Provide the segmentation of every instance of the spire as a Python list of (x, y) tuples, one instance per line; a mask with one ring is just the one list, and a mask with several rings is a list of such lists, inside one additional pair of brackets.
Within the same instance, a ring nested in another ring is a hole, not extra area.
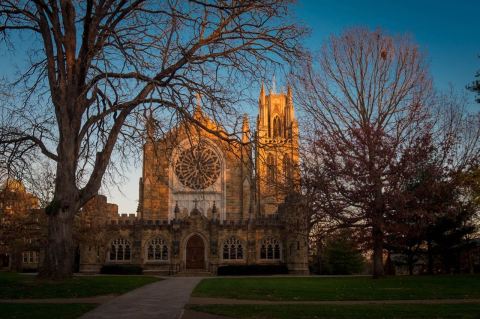
[(286, 124), (285, 122), (286, 127), (289, 127), (293, 118), (293, 99), (291, 87), (289, 84), (287, 87), (286, 101), (285, 102), (284, 112), (286, 120)]
[(197, 92), (196, 95), (196, 101), (195, 110), (193, 116), (193, 117), (198, 120), (204, 117), (203, 116), (203, 115), (201, 107), (201, 97), (200, 93)]
[(272, 81), (271, 93), (274, 94), (276, 93), (276, 87), (275, 74), (273, 74)]
[(259, 123), (262, 127), (265, 125), (266, 121), (265, 119), (268, 117), (266, 109), (266, 99), (265, 92), (264, 83), (262, 80), (261, 86), (259, 100), (259, 116), (260, 120)]
[(247, 143), (249, 142), (250, 128), (248, 116), (246, 113), (243, 115), (242, 132), (242, 143)]
[(197, 92), (196, 95), (196, 104), (197, 108), (200, 108), (201, 106), (201, 97), (200, 93)]
[(152, 142), (154, 141), (155, 133), (155, 120), (154, 120), (152, 112), (150, 111), (146, 119), (146, 142)]
[(261, 87), (259, 98), (259, 102), (260, 112), (262, 108), (265, 104), (265, 93), (264, 84), (262, 80)]

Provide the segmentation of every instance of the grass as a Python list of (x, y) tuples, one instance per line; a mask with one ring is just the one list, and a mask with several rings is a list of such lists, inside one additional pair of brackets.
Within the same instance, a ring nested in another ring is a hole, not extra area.
[(59, 282), (39, 279), (32, 275), (25, 275), (14, 273), (0, 273), (0, 299), (45, 298), (66, 298), (87, 297), (112, 294), (118, 295), (150, 283), (158, 281), (158, 278), (146, 276), (80, 276)]
[(0, 318), (5, 319), (53, 319), (51, 318), (60, 319), (64, 319), (77, 318), (81, 315), (96, 307), (96, 304), (0, 304)]
[(312, 300), (396, 300), (403, 299), (407, 300), (422, 299), (461, 299), (480, 298), (480, 275), (458, 275), (454, 276), (407, 276), (385, 277), (381, 279), (373, 279), (369, 277), (303, 277), (215, 278), (202, 280), (191, 295), (197, 297), (231, 298), (238, 299), (307, 301)]
[(445, 319), (455, 318), (476, 319), (480, 318), (480, 304), (447, 304), (435, 305), (409, 304), (407, 305), (303, 305), (299, 306), (295, 305), (215, 305), (189, 306), (192, 310), (214, 314), (228, 316), (234, 318), (263, 319), (316, 319), (324, 318), (333, 319), (351, 319), (355, 318), (370, 319), (379, 319), (383, 318), (396, 319), (414, 319), (428, 318)]

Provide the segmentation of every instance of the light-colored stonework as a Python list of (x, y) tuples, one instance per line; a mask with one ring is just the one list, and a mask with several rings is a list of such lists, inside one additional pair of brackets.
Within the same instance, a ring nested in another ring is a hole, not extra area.
[(181, 124), (160, 139), (156, 138), (154, 120), (149, 118), (143, 152), (143, 172), (139, 184), (139, 204), (137, 214), (119, 215), (117, 205), (108, 203), (105, 196), (97, 196), (84, 206), (76, 223), (77, 263), (81, 272), (97, 273), (104, 265), (125, 264), (139, 266), (147, 273), (175, 274), (193, 271), (215, 274), (220, 266), (263, 264), (286, 265), (291, 273), (308, 274), (307, 254), (308, 248), (301, 205), (294, 194), (299, 186), (298, 151), (298, 125), (295, 118), (291, 92), (266, 94), (262, 85), (259, 100), (259, 112), (255, 130), (251, 130), (247, 116), (243, 120), (241, 141), (225, 141), (226, 132), (204, 114), (199, 104), (193, 116), (204, 130), (190, 124)]
[[(106, 202), (106, 198), (99, 196), (92, 204), (84, 207), (80, 265), (80, 272), (98, 272), (104, 264), (126, 264), (139, 265), (147, 272), (174, 274), (192, 271), (203, 271), (215, 274), (219, 266), (241, 264), (285, 264), (292, 273), (308, 273), (307, 256), (307, 238), (298, 228), (298, 203), (284, 203), (287, 193), (298, 188), (298, 125), (295, 119), (291, 92), (266, 94), (262, 85), (259, 101), (259, 113), (255, 132), (251, 132), (247, 117), (244, 118), (241, 142), (228, 142), (223, 139), (226, 135), (224, 130), (203, 114), (199, 104), (193, 117), (206, 129), (199, 129), (192, 125), (182, 124), (157, 141), (152, 118), (147, 125), (147, 134), (143, 155), (143, 173), (139, 185), (139, 206), (137, 215), (117, 215), (115, 206)], [(103, 220), (95, 220), (101, 210), (107, 212)]]

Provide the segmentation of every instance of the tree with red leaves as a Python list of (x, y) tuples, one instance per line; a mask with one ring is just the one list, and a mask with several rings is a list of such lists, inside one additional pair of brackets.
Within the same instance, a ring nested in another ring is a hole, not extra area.
[[(362, 229), (373, 254), (373, 276), (378, 277), (384, 275), (383, 262), (386, 226), (389, 222), (387, 216), (392, 210), (391, 204), (398, 192), (398, 170), (402, 152), (413, 145), (429, 132), (428, 113), (428, 102), (431, 96), (431, 82), (421, 52), (408, 38), (388, 36), (379, 30), (351, 29), (338, 36), (332, 36), (322, 49), (317, 59), (306, 62), (296, 76), (298, 102), (314, 120), (315, 130), (310, 148), (311, 154), (305, 159), (306, 173), (306, 183), (314, 187), (318, 209), (339, 224)], [(309, 165), (309, 158), (315, 158), (313, 165)]]

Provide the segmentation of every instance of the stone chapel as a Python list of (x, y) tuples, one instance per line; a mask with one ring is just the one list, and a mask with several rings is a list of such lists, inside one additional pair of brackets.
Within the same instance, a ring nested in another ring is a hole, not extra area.
[(182, 123), (157, 140), (152, 117), (147, 123), (145, 143), (143, 149), (143, 171), (139, 183), (139, 202), (137, 214), (118, 215), (116, 205), (108, 203), (105, 196), (97, 196), (83, 208), (79, 229), (79, 271), (84, 272), (99, 272), (102, 266), (116, 264), (138, 265), (147, 273), (175, 274), (189, 272), (201, 272), (215, 274), (220, 267), (231, 265), (285, 265), (291, 273), (308, 274), (308, 239), (306, 234), (300, 230), (302, 223), (298, 217), (300, 207), (293, 194), (299, 190), (298, 122), (295, 117), (291, 88), (286, 93), (266, 92), (262, 84), (258, 104), (258, 114), (255, 129), (251, 129), (248, 118), (244, 116), (240, 141), (235, 142), (225, 141), (226, 131), (205, 115), (198, 104), (193, 116), (198, 125)]

